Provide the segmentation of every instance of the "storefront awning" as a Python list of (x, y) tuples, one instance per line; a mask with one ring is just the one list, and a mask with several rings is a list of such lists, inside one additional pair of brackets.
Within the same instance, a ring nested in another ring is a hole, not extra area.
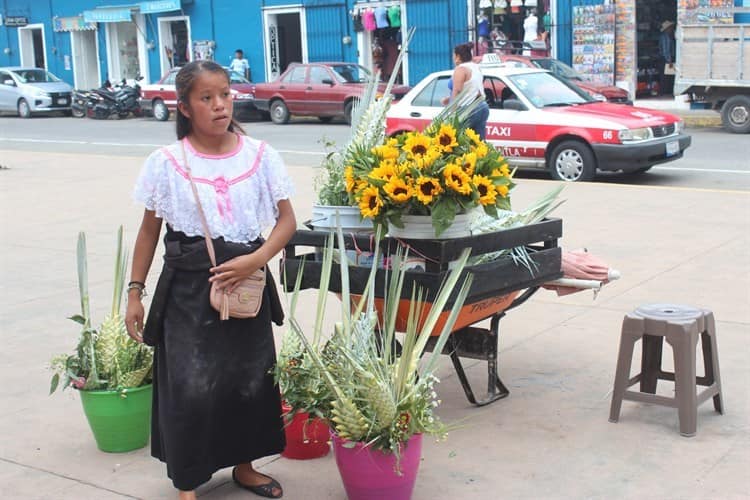
[(144, 14), (156, 13), (173, 11), (177, 10), (181, 10), (181, 0), (151, 0), (149, 1), (143, 1), (138, 4), (141, 13)]
[(102, 7), (91, 10), (84, 11), (83, 14), (84, 21), (89, 23), (110, 22), (130, 22), (132, 19), (131, 10), (132, 6), (122, 6), (118, 7)]
[(73, 16), (69, 17), (53, 17), (53, 28), (55, 32), (85, 31), (88, 30), (96, 30), (97, 28), (96, 23), (89, 23), (84, 20), (83, 16)]

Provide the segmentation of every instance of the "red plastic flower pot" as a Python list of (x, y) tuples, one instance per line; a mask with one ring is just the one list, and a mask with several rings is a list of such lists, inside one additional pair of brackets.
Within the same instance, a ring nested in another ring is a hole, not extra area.
[(286, 446), (281, 456), (292, 459), (310, 459), (322, 457), (328, 454), (330, 449), (329, 443), (330, 435), (329, 428), (325, 420), (317, 417), (310, 418), (310, 414), (303, 412), (296, 412), (289, 423), (286, 416), (293, 410), (290, 406), (283, 402), (282, 407), (282, 414), (285, 418), (285, 426)]

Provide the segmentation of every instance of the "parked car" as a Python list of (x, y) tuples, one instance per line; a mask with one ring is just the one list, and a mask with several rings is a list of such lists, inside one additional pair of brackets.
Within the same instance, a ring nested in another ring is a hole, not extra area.
[[(156, 120), (163, 121), (168, 120), (171, 112), (176, 111), (177, 105), (175, 78), (180, 69), (179, 66), (171, 69), (156, 83), (141, 86), (141, 96), (139, 103), (142, 110), (153, 115)], [(225, 68), (229, 74), (231, 91), (234, 103), (234, 117), (241, 117), (255, 110), (252, 88), (252, 83), (238, 73)]]
[[(510, 166), (546, 170), (553, 178), (566, 181), (584, 181), (593, 179), (598, 171), (645, 172), (654, 165), (679, 159), (691, 142), (691, 137), (683, 132), (684, 125), (679, 117), (660, 111), (598, 101), (573, 84), (544, 69), (494, 67), (482, 69), (490, 111), (486, 132), (487, 140), (502, 150)], [(444, 71), (431, 74), (414, 87), (402, 100), (391, 107), (387, 114), (386, 133), (391, 136), (406, 131), (421, 130), (443, 109), (440, 98), (449, 95), (448, 84), (453, 72)]]
[[(322, 62), (309, 64), (293, 63), (273, 82), (254, 84), (255, 106), (262, 111), (269, 112), (272, 122), (279, 124), (286, 124), (292, 115), (309, 116), (316, 116), (324, 123), (330, 122), (335, 117), (343, 117), (350, 124), (354, 99), (362, 95), (367, 83), (372, 77), (371, 73), (365, 68), (357, 64), (340, 62)], [(397, 85), (392, 88), (393, 100), (398, 100), (410, 90), (408, 86)], [(379, 92), (385, 91), (386, 83), (379, 85)]]
[[(560, 77), (568, 80), (587, 92), (596, 100), (625, 104), (632, 104), (627, 91), (616, 86), (612, 85), (605, 85), (587, 80), (573, 68), (565, 63), (556, 59), (548, 57), (542, 57), (526, 56), (518, 54), (492, 54), (492, 59), (506, 67), (523, 67), (540, 68), (548, 70), (552, 73)], [(483, 61), (479, 64), (485, 65), (493, 64)]]
[(61, 80), (51, 73), (41, 68), (3, 67), (0, 71), (0, 111), (7, 111), (16, 112), (21, 118), (28, 118), (37, 113), (59, 111), (69, 116), (71, 109), (71, 96), (73, 89), (69, 84)]

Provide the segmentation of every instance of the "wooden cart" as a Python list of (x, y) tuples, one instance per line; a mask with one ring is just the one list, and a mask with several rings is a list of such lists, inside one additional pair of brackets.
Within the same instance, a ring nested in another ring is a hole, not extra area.
[[(499, 377), (497, 360), (500, 319), (511, 309), (525, 302), (544, 283), (562, 277), (561, 264), (561, 249), (556, 245), (562, 234), (562, 219), (548, 219), (541, 222), (513, 229), (462, 238), (421, 240), (386, 238), (380, 244), (385, 258), (406, 246), (410, 256), (417, 256), (424, 260), (424, 269), (406, 271), (401, 301), (408, 301), (414, 284), (422, 288), (425, 302), (431, 303), (437, 295), (440, 285), (448, 273), (450, 261), (457, 260), (464, 248), (471, 248), (473, 256), (521, 246), (527, 248), (533, 264), (528, 268), (507, 255), (485, 263), (467, 266), (462, 273), (473, 275), (470, 291), (443, 352), (450, 356), (469, 402), (480, 407), (506, 396), (510, 393)], [(290, 292), (299, 273), (302, 273), (301, 289), (318, 288), (322, 266), (320, 252), (298, 253), (299, 247), (324, 247), (329, 233), (324, 231), (298, 230), (288, 244), (281, 265), (281, 272), (286, 274), (286, 282)], [(461, 357), (487, 361), (488, 383), (486, 396), (476, 399), (461, 363)], [(349, 265), (349, 288), (352, 294), (362, 294), (371, 270), (369, 266)], [(371, 251), (374, 244), (370, 235), (360, 233), (345, 235), (345, 249), (359, 253)], [(341, 293), (341, 279), (339, 266), (333, 266), (328, 291)], [(381, 268), (376, 275), (375, 296), (382, 299), (384, 294), (386, 270)], [(443, 322), (453, 307), (458, 290), (454, 290), (441, 316)], [(490, 328), (471, 326), (490, 318)], [(432, 334), (437, 335), (442, 327), (441, 322)], [(434, 347), (434, 342), (429, 342), (428, 351)]]

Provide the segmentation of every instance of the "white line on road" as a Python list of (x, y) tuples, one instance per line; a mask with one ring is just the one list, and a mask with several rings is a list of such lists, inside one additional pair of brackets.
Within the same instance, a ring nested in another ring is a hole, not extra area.
[(653, 169), (665, 170), (682, 171), (702, 172), (709, 173), (719, 173), (742, 174), (750, 174), (750, 170), (739, 170), (717, 169), (686, 168), (682, 167), (674, 167), (658, 166), (654, 166)]
[[(165, 144), (135, 143), (99, 142), (67, 140), (37, 139), (25, 138), (0, 138), (0, 141), (13, 142), (36, 143), (63, 144), (76, 144), (83, 145), (106, 146), (133, 147), (161, 147)], [(288, 154), (325, 155), (325, 152), (313, 151), (287, 150), (276, 149), (279, 153)]]

